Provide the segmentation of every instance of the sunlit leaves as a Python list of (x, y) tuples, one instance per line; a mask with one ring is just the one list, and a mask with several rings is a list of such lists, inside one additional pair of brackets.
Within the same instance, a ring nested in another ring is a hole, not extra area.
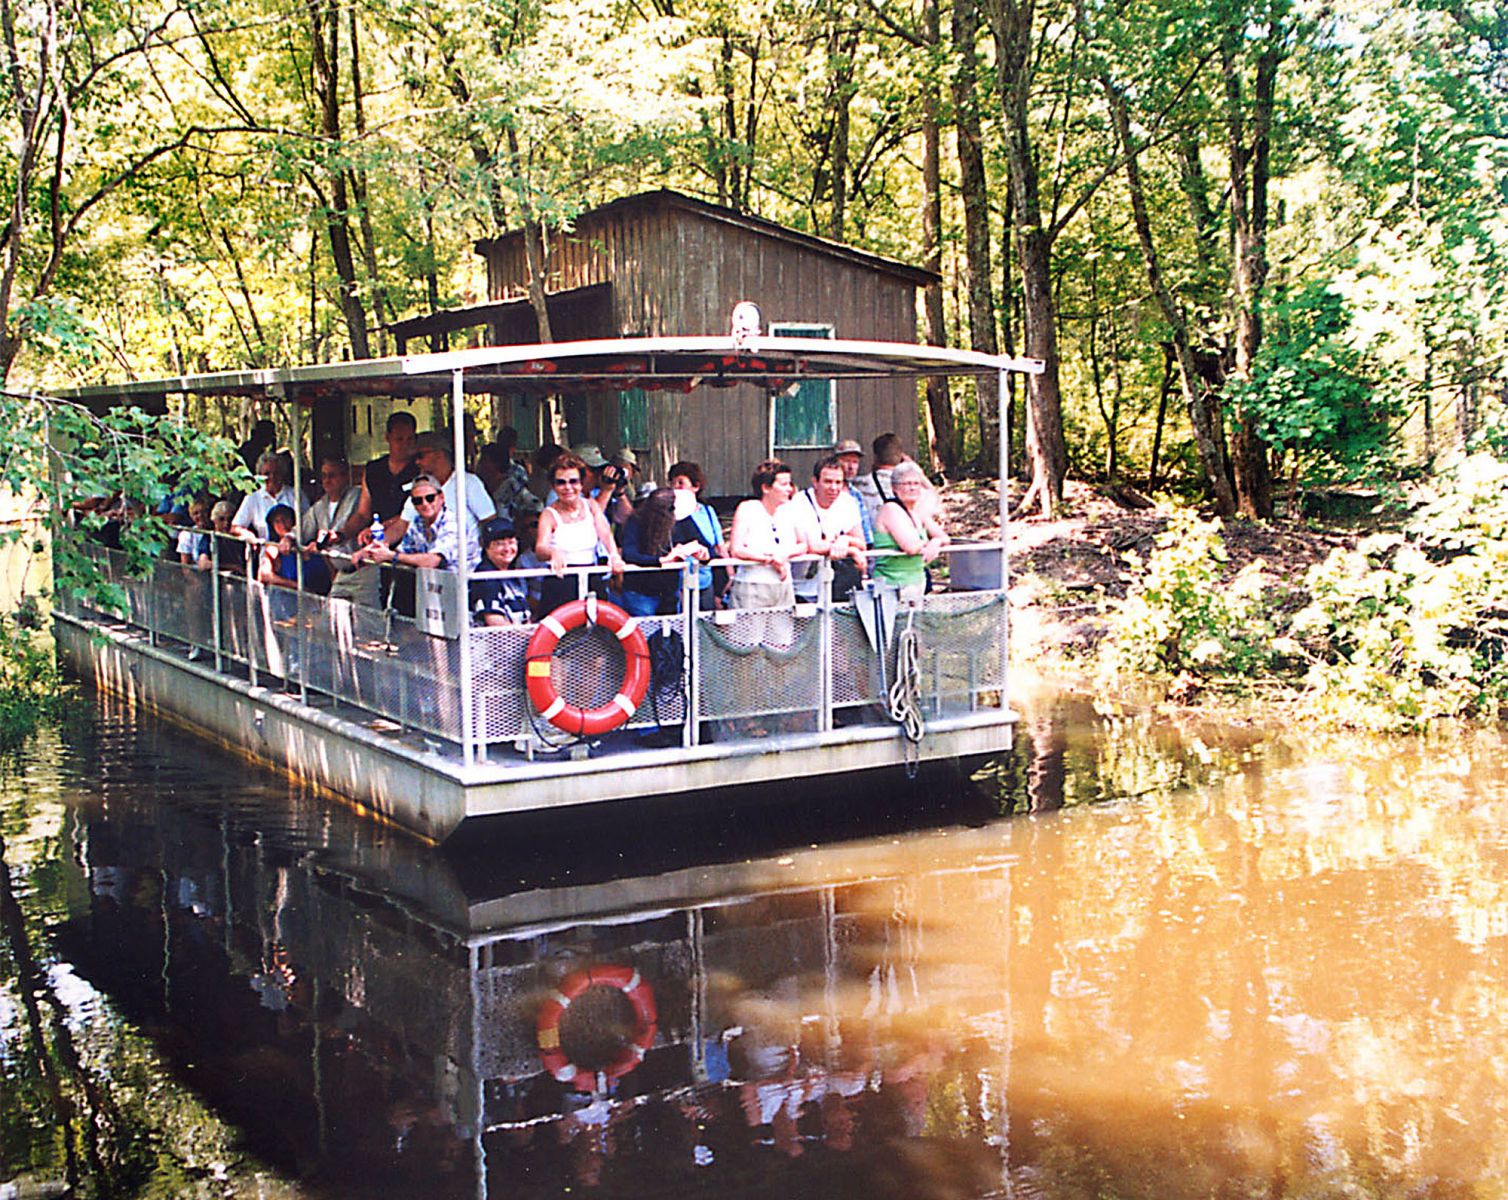
[(1267, 330), (1249, 379), (1233, 385), (1232, 397), (1254, 416), (1264, 440), (1291, 462), (1293, 472), (1310, 483), (1379, 478), (1396, 449), (1395, 430), (1403, 412), (1399, 399), (1351, 341), (1349, 313), (1343, 299), (1325, 284), (1312, 284), (1291, 294), (1279, 294), (1267, 312)]

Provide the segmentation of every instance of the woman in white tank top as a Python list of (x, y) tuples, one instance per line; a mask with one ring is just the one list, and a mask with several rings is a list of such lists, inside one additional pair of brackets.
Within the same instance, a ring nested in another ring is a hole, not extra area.
[(557, 577), (543, 580), (541, 590), (541, 613), (546, 613), (579, 595), (576, 574), (565, 577), (566, 568), (596, 565), (599, 545), (606, 550), (608, 568), (614, 575), (622, 573), (624, 563), (618, 552), (609, 523), (600, 511), (585, 498), (582, 491), (584, 464), (578, 456), (567, 454), (558, 459), (553, 468), (552, 481), (558, 498), (541, 513), (536, 548), (537, 557), (548, 563)]

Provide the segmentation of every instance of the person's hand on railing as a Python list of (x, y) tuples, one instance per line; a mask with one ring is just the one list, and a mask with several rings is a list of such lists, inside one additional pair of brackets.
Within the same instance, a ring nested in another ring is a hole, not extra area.
[(358, 567), (369, 562), (385, 565), (393, 562), (396, 557), (396, 552), (385, 543), (368, 541), (365, 545), (361, 546), (352, 556), (352, 565)]

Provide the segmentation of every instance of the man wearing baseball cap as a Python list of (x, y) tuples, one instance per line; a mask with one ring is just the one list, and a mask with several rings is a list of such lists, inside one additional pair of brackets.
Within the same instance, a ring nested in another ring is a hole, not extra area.
[(874, 543), (873, 519), (868, 506), (862, 495), (853, 485), (863, 459), (863, 450), (859, 443), (852, 439), (843, 439), (835, 445), (832, 452), (838, 459), (843, 471), (845, 488), (858, 504), (866, 546), (872, 547)]
[(448, 507), (442, 482), (435, 475), (419, 475), (410, 486), (409, 502), (415, 506), (416, 518), (406, 529), (396, 549), (383, 542), (372, 542), (358, 550), (351, 561), (358, 566), (370, 562), (382, 564), (395, 563), (407, 567), (457, 570), (463, 555), (469, 560), (475, 559), (475, 536), (466, 531)]

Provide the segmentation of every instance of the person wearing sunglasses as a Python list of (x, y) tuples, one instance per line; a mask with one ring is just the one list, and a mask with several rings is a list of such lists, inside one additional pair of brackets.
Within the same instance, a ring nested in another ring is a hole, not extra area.
[(567, 568), (597, 565), (602, 552), (613, 575), (621, 575), (624, 565), (607, 518), (584, 494), (586, 464), (578, 455), (567, 453), (555, 462), (551, 479), (556, 499), (541, 513), (535, 549), (540, 559), (548, 563), (555, 576), (541, 581), (541, 610), (546, 613), (578, 596), (577, 574), (566, 575)]
[(433, 475), (420, 475), (414, 481), (408, 494), (417, 517), (408, 527), (396, 549), (383, 542), (372, 542), (361, 548), (352, 558), (357, 566), (372, 562), (420, 568), (456, 569), (463, 552), (476, 556), (475, 539), (468, 537), (463, 551), (460, 527), (446, 504), (443, 486)]

